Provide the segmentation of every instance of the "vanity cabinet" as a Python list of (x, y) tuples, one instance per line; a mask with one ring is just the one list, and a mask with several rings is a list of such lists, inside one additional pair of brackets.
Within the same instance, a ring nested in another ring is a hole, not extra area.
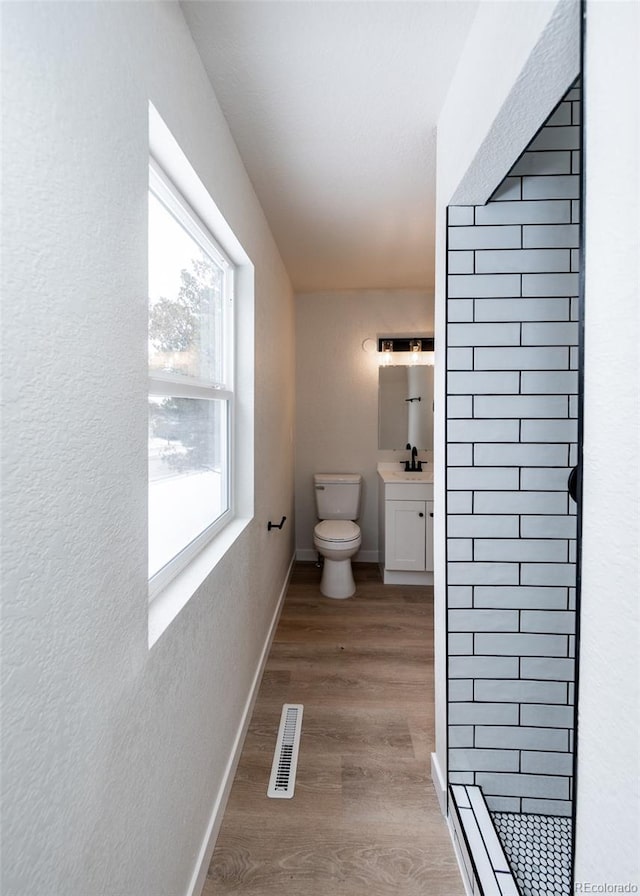
[(433, 584), (433, 483), (420, 481), (387, 481), (381, 475), (379, 517), (380, 524), (379, 541), (380, 563), (384, 582), (392, 584)]

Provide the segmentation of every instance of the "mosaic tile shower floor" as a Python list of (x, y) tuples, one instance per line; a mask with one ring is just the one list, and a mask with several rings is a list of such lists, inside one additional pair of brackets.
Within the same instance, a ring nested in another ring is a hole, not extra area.
[(522, 896), (570, 896), (571, 876), (571, 860), (572, 820), (567, 818), (528, 814), (491, 812), (493, 822), (510, 864)]

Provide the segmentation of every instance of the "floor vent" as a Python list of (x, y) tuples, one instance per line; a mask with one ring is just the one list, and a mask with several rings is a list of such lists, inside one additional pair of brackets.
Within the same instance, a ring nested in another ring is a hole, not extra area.
[(267, 795), (272, 798), (292, 798), (294, 794), (296, 773), (303, 712), (303, 705), (297, 704), (284, 704), (283, 706)]

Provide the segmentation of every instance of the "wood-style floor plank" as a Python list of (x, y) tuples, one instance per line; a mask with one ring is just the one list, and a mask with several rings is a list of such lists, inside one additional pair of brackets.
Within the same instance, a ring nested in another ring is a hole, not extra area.
[[(343, 602), (324, 598), (318, 590), (320, 571), (312, 564), (296, 565), (266, 668), (202, 896), (389, 896), (463, 896), (464, 891), (448, 832), (430, 780), (430, 754), (434, 749), (432, 588), (420, 586), (383, 586), (376, 565), (356, 564), (356, 596)], [(268, 799), (266, 793), (281, 710), (283, 702), (305, 704), (295, 794), (292, 800)]]

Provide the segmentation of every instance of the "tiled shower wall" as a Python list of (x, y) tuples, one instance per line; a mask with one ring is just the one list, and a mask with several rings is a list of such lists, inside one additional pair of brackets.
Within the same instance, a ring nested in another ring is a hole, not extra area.
[(575, 505), (567, 493), (567, 475), (576, 462), (578, 367), (578, 242), (579, 238), (580, 90), (573, 87), (485, 206), (448, 208), (447, 387), (447, 547), (449, 782), (480, 785), (491, 810), (571, 815), (573, 751), (575, 624)]

